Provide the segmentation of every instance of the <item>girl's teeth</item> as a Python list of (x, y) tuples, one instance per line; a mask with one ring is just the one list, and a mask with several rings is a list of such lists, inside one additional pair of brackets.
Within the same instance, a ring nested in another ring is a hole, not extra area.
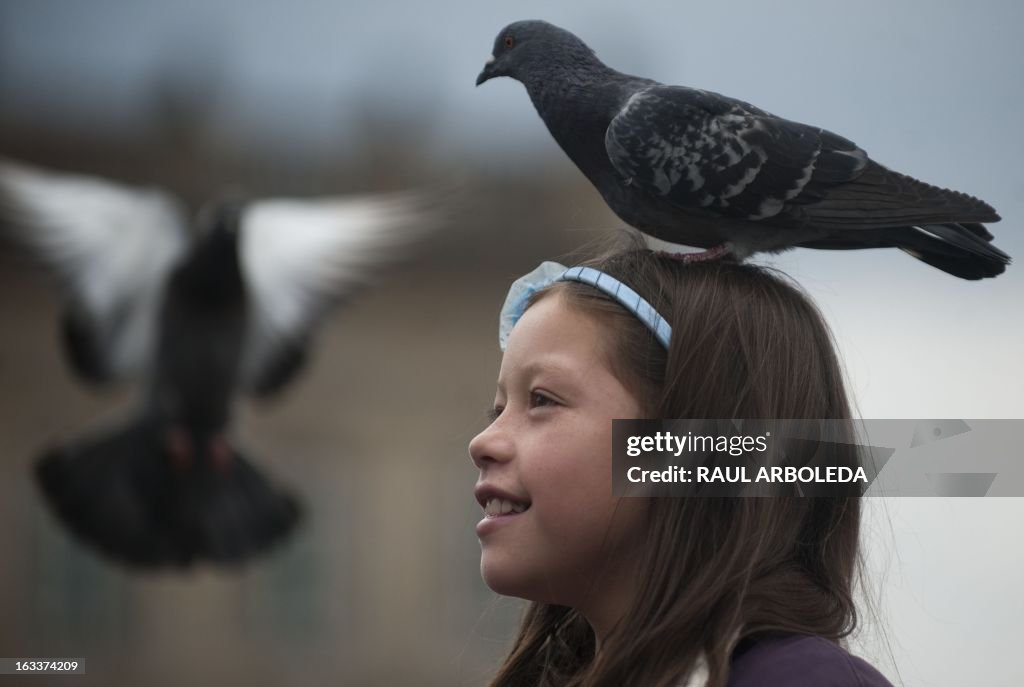
[(492, 516), (502, 515), (510, 513), (520, 513), (527, 509), (525, 505), (503, 499), (493, 498), (487, 501), (485, 509), (485, 515)]

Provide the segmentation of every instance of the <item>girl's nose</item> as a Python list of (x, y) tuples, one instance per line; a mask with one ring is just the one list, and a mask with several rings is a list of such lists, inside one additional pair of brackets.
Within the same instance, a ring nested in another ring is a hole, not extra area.
[(499, 417), (472, 439), (469, 444), (469, 455), (474, 464), (481, 469), (488, 463), (505, 462), (511, 459), (514, 454), (514, 447), (510, 436), (503, 426)]

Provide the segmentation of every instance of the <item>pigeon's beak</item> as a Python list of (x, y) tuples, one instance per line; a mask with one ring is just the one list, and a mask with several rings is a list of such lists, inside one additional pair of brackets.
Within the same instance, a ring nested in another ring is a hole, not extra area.
[(487, 81), (495, 75), (492, 70), (495, 60), (494, 56), (491, 55), (486, 62), (484, 67), (476, 79), (476, 87)]

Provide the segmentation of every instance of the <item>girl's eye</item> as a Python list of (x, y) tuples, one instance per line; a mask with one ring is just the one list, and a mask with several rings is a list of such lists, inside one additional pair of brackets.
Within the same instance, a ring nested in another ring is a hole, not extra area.
[(558, 405), (558, 404), (555, 400), (542, 393), (534, 391), (530, 395), (530, 408), (536, 407), (553, 406)]
[(490, 423), (495, 422), (505, 408), (502, 406), (496, 405), (486, 411), (486, 415)]

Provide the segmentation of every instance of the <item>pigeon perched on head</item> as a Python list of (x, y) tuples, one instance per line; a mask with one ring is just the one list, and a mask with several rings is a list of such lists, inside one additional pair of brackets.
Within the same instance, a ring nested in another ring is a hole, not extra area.
[(283, 388), (303, 366), (309, 342), (332, 305), (349, 296), (439, 219), (436, 203), (418, 192), (301, 200), (275, 199), (215, 202), (201, 212), (193, 234), (180, 203), (164, 192), (131, 188), (96, 178), (46, 172), (0, 159), (0, 216), (15, 237), (48, 264), (62, 283), (65, 303), (63, 326), (65, 354), (80, 379), (97, 386), (135, 380), (144, 386), (144, 403), (121, 424), (51, 451), (36, 464), (40, 487), (64, 525), (104, 553), (129, 564), (146, 567), (183, 566), (200, 560), (236, 564), (264, 551), (293, 531), (301, 514), (296, 499), (272, 483), (238, 451), (229, 437), (233, 404), (239, 395), (267, 396)]
[(710, 249), (687, 259), (708, 259), (728, 254), (738, 260), (760, 251), (776, 252), (796, 246), (829, 249), (896, 247), (945, 272), (968, 280), (1002, 274), (1011, 258), (990, 243), (993, 237), (982, 224), (1001, 219), (991, 206), (969, 195), (933, 186), (881, 166), (850, 141), (829, 131), (777, 117), (749, 104), (708, 91), (674, 86), (620, 73), (602, 63), (585, 43), (569, 32), (542, 21), (520, 21), (505, 27), (495, 39), (492, 55), (477, 78), (477, 86), (494, 77), (507, 76), (522, 82), (552, 136), (622, 220), (647, 234), (668, 242)]

